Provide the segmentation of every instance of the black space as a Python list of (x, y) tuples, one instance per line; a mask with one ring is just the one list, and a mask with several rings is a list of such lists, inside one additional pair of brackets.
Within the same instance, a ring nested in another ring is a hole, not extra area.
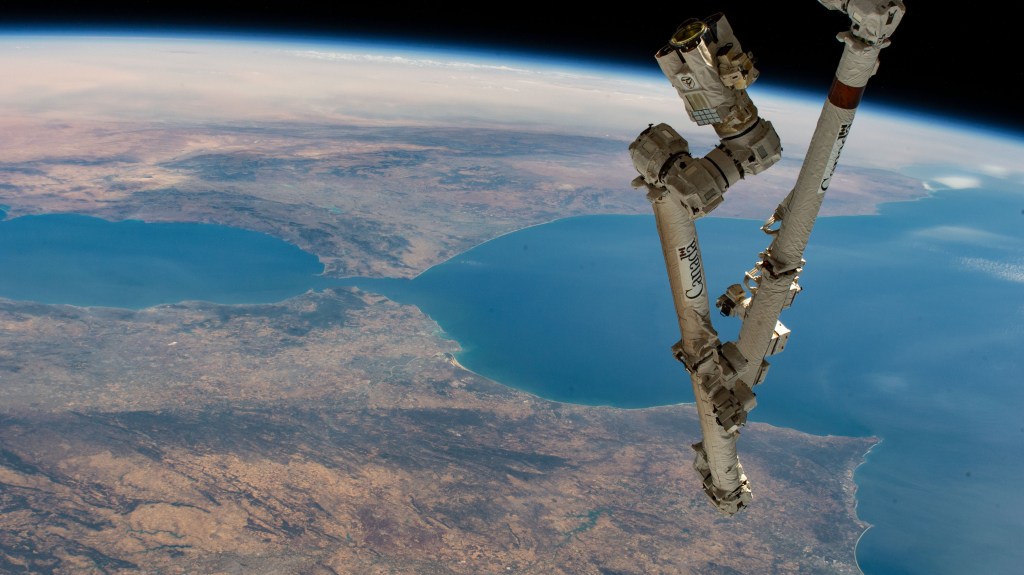
[[(401, 4), (373, 1), (358, 3), (349, 0), (320, 3), (304, 1), (205, 2), (201, 4), (153, 0), (134, 2), (30, 2), (11, 0), (0, 5), (0, 32), (59, 27), (170, 33), (180, 30), (203, 33), (221, 32), (341, 38), (356, 37), (481, 48), (499, 58), (515, 59), (517, 53), (548, 54), (562, 58), (584, 59), (655, 68), (653, 53), (662, 46), (683, 19), (724, 12), (746, 51), (753, 51), (764, 80), (776, 84), (791, 83), (826, 92), (842, 49), (834, 35), (850, 26), (846, 15), (828, 10), (814, 0), (776, 0), (757, 3), (749, 0), (688, 0), (684, 2), (536, 4), (518, 2)], [(870, 101), (975, 122), (1024, 133), (1024, 113), (1018, 85), (1024, 84), (1021, 50), (1014, 45), (1017, 34), (1010, 15), (946, 12), (934, 1), (906, 0), (907, 12), (889, 47), (882, 52), (879, 74), (869, 83), (865, 98)]]

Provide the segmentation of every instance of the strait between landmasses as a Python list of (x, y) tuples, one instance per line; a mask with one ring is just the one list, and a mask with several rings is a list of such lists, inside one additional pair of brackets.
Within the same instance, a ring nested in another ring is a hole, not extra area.
[[(631, 410), (554, 403), (504, 387), (459, 367), (453, 358), (460, 348), (418, 310), (357, 289), (338, 288), (265, 305), (167, 304), (137, 311), (0, 301), (0, 571), (52, 573), (488, 573), (629, 575), (664, 573), (858, 573), (854, 545), (866, 526), (856, 517), (853, 472), (876, 439), (818, 436), (752, 423), (742, 438), (744, 467), (757, 481), (756, 504), (737, 518), (725, 519), (707, 504), (690, 464), (698, 426), (690, 405)], [(0, 116), (0, 199), (10, 216), (71, 211), (105, 218), (217, 223), (266, 232), (318, 255), (330, 276), (409, 277), (500, 234), (565, 216), (602, 213), (647, 214), (650, 206), (628, 183), (632, 176), (624, 138), (572, 135), (489, 125), (446, 127), (418, 122), (186, 121), (99, 120), (47, 111)], [(878, 202), (921, 197), (920, 182), (887, 172), (846, 167), (833, 185), (848, 190), (825, 203), (824, 214), (871, 214)], [(726, 202), (715, 215), (763, 218), (784, 197), (800, 166), (789, 158)]]
[[(810, 569), (855, 573), (854, 543), (865, 527), (856, 517), (852, 473), (874, 440), (815, 436), (754, 424), (744, 436), (744, 464), (758, 479), (757, 504), (739, 520), (723, 520), (704, 500), (689, 464), (697, 425), (689, 405), (628, 411), (548, 402), (492, 383), (452, 364), (457, 349), (422, 312), (370, 294), (340, 288), (267, 305), (172, 304), (136, 311), (5, 302), (0, 310), (0, 352), (2, 421), (0, 560), (5, 569), (62, 572), (314, 572), (533, 573), (800, 572)], [(401, 142), (390, 129), (291, 127), (265, 130), (108, 130), (103, 155), (37, 150), (37, 159), (4, 165), (6, 199), (12, 214), (72, 211), (110, 218), (213, 222), (267, 231), (318, 253), (333, 274), (409, 275), (483, 240), (518, 227), (573, 214), (607, 212), (643, 213), (647, 202), (623, 189), (623, 145), (595, 140), (568, 147), (565, 138), (489, 131), (405, 131)], [(91, 130), (64, 126), (70, 132), (81, 142)], [(182, 153), (186, 133), (196, 143)]]

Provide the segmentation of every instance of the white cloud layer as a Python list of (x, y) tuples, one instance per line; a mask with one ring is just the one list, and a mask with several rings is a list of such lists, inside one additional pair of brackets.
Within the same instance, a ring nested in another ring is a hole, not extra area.
[[(973, 176), (955, 175), (945, 176), (936, 177), (925, 183), (925, 187), (930, 190), (945, 189), (962, 189), (979, 188), (983, 185), (981, 179)], [(1005, 169), (999, 170), (1004, 176), (1010, 172)]]
[(950, 226), (937, 226), (916, 230), (911, 233), (911, 237), (932, 241), (972, 245), (990, 248), (1005, 248), (1009, 249), (1020, 247), (1024, 240), (1006, 235), (993, 233), (986, 230), (964, 226)]

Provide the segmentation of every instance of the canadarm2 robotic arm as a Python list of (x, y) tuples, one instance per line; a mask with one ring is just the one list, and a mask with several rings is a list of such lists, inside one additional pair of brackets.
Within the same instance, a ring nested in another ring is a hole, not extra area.
[(784, 350), (790, 331), (777, 320), (800, 290), (797, 280), (804, 263), (802, 255), (847, 136), (865, 84), (876, 69), (878, 53), (900, 21), (904, 10), (901, 0), (820, 0), (826, 7), (843, 11), (851, 17), (851, 29), (837, 36), (846, 46), (795, 187), (761, 229), (774, 238), (742, 285), (736, 283), (715, 301), (722, 314), (742, 318), (741, 332), (736, 342), (721, 343), (711, 321), (709, 300), (695, 221), (720, 205), (727, 190), (743, 178), (761, 173), (781, 159), (782, 146), (771, 123), (761, 118), (745, 89), (759, 77), (750, 54), (744, 52), (723, 14), (685, 21), (654, 58), (683, 101), (690, 119), (699, 125), (712, 125), (721, 142), (703, 157), (693, 158), (686, 140), (667, 124), (649, 125), (628, 148), (638, 175), (632, 185), (645, 188), (653, 208), (681, 334), (672, 351), (691, 377), (703, 439), (692, 446), (696, 452), (694, 466), (700, 475), (705, 492), (720, 511), (730, 516), (749, 504), (753, 496), (736, 451), (739, 430), (756, 404), (753, 388), (764, 380), (768, 367), (766, 357)]

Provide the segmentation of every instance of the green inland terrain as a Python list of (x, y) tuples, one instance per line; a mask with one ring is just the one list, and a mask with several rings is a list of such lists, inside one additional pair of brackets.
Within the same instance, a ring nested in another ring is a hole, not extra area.
[[(0, 573), (489, 574), (858, 573), (854, 545), (867, 526), (856, 518), (853, 473), (877, 439), (816, 436), (756, 423), (747, 426), (740, 444), (745, 471), (755, 482), (755, 505), (734, 518), (722, 517), (705, 499), (690, 461), (699, 430), (692, 405), (629, 410), (551, 402), (504, 386), (464, 369), (453, 358), (460, 348), (422, 311), (355, 288), (332, 288), (269, 304), (239, 306), (187, 301), (141, 309), (91, 308), (0, 300)], [(3, 118), (0, 199), (9, 216), (70, 212), (117, 220), (209, 222), (266, 232), (318, 255), (328, 276), (409, 277), (500, 234), (562, 217), (600, 213), (647, 214), (644, 196), (628, 187), (632, 172), (623, 141), (503, 130), (289, 124), (242, 126), (52, 123)], [(828, 213), (871, 213), (879, 202), (920, 196), (918, 181), (873, 186), (875, 172), (851, 169), (841, 175), (849, 201), (826, 203)], [(761, 217), (782, 197), (798, 166), (791, 161), (747, 188), (748, 202), (723, 205), (723, 215)]]

